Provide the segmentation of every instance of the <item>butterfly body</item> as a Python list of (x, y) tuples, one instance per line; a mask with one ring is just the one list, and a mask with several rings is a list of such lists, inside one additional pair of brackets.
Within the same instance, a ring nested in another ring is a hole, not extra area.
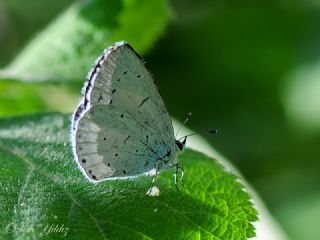
[(138, 176), (149, 172), (154, 169), (158, 170), (176, 165), (175, 158), (177, 149), (171, 120), (150, 72), (143, 61), (130, 45), (124, 42), (118, 42), (106, 50), (96, 61), (95, 65), (89, 73), (86, 84), (83, 89), (84, 96), (73, 116), (72, 123), (72, 145), (75, 158), (80, 168), (88, 179), (94, 181)]

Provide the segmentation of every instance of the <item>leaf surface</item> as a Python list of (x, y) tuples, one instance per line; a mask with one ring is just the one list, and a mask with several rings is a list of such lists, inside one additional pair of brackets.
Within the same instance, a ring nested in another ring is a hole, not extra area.
[(95, 184), (88, 182), (77, 167), (76, 163), (73, 158), (69, 140), (70, 117), (65, 115), (52, 113), (0, 120), (0, 237), (7, 239), (30, 239), (42, 237), (46, 239), (79, 239), (245, 239), (255, 235), (252, 223), (257, 220), (257, 211), (253, 208), (250, 197), (240, 184), (235, 176), (224, 171), (222, 166), (216, 160), (198, 152), (188, 149), (178, 155), (178, 161), (185, 170), (185, 187), (180, 187), (180, 191), (176, 191), (173, 182), (173, 169), (162, 171), (156, 181), (156, 185), (160, 190), (160, 195), (156, 197), (146, 196), (146, 192), (151, 185), (151, 176), (144, 176), (131, 180), (122, 180), (106, 181)]
[(76, 2), (69, 7), (46, 28), (33, 39), (8, 67), (0, 71), (0, 78), (37, 82), (48, 81), (54, 82), (79, 81), (83, 81), (89, 69), (88, 69), (105, 48), (117, 41), (124, 40), (132, 44), (140, 54), (151, 48), (158, 37), (162, 34), (170, 19), (170, 10), (165, 0), (155, 0), (151, 1), (147, 0), (110, 0), (110, 1), (98, 0), (86, 1)]

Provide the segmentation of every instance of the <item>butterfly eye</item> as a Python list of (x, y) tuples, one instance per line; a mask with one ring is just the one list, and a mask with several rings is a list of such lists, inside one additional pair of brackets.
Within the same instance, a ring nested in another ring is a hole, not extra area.
[(184, 144), (177, 140), (175, 142), (177, 149), (181, 151), (182, 149), (183, 151)]

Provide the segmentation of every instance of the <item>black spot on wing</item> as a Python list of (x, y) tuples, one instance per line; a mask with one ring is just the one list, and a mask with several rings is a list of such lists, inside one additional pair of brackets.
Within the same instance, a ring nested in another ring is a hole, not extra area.
[(142, 100), (142, 101), (139, 105), (138, 107), (140, 108), (150, 97), (146, 97), (146, 98)]
[(130, 136), (129, 136), (125, 139), (124, 140), (124, 144), (126, 144), (126, 143), (130, 138)]

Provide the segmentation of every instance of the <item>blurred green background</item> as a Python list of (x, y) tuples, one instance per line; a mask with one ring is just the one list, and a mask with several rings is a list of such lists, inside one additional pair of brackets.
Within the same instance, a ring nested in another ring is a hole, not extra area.
[(215, 148), (229, 158), (240, 170), (248, 181), (254, 186), (291, 239), (319, 239), (320, 205), (320, 7), (319, 1), (303, 0), (242, 1), (178, 0), (173, 1), (155, 0), (90, 1), (72, 2), (64, 0), (44, 1), (0, 0), (0, 69), (0, 116), (5, 117), (48, 111), (73, 112), (80, 96), (80, 90), (90, 67), (103, 48), (118, 40), (126, 40), (143, 56), (154, 75), (170, 114), (182, 122), (189, 111), (194, 115), (188, 124), (193, 130), (218, 129), (219, 135), (207, 138)]

